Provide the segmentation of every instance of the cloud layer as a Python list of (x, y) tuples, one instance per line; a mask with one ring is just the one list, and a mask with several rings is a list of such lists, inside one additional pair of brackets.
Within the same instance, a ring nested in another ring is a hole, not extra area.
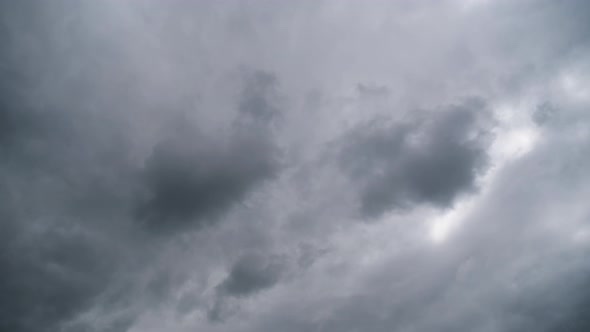
[(76, 3), (20, 1), (0, 4), (0, 241), (0, 331), (26, 332), (61, 331), (326, 331), (588, 331), (590, 214), (586, 198), (590, 195), (590, 81), (588, 4), (583, 1), (509, 1), (461, 0), (397, 2), (307, 1), (283, 3), (268, 1), (170, 2), (151, 1), (129, 2), (109, 1)]

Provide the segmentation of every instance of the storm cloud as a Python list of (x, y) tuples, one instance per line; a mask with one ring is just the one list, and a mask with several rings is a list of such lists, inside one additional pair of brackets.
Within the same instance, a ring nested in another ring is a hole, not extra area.
[(269, 287), (276, 283), (279, 277), (281, 270), (281, 263), (279, 258), (268, 258), (257, 255), (251, 255), (240, 258), (232, 267), (228, 276), (219, 286), (222, 292), (234, 296), (241, 296), (248, 295)]
[(238, 110), (238, 117), (231, 127), (232, 133), (221, 142), (198, 134), (198, 128), (192, 128), (185, 122), (181, 122), (174, 128), (172, 136), (156, 144), (152, 153), (146, 161), (145, 180), (151, 197), (140, 209), (138, 217), (146, 220), (147, 226), (159, 231), (178, 227), (193, 220), (196, 225), (206, 224), (223, 212), (231, 208), (233, 203), (240, 201), (259, 183), (276, 175), (280, 166), (280, 157), (272, 137), (271, 120), (278, 112), (269, 96), (275, 80), (272, 75), (262, 72), (250, 73), (245, 83), (245, 87), (237, 106)]
[(409, 208), (412, 204), (427, 203), (443, 207), (449, 207), (458, 195), (475, 189), (476, 177), (487, 164), (486, 156), (487, 144), (490, 140), (490, 120), (484, 118), (489, 117), (482, 101), (473, 100), (462, 104), (438, 111), (427, 118), (383, 128), (379, 128), (380, 123), (372, 123), (364, 128), (360, 128), (349, 138), (352, 142), (343, 149), (342, 155), (344, 167), (363, 189), (361, 195), (361, 210), (364, 215), (371, 216), (378, 215), (391, 208)]
[(28, 332), (293, 331), (515, 331), (587, 331), (589, 327), (590, 181), (590, 69), (589, 6), (585, 1), (509, 0), (379, 1), (363, 2), (332, 0), (288, 2), (258, 1), (56, 1), (25, 1), (0, 3), (0, 331)]

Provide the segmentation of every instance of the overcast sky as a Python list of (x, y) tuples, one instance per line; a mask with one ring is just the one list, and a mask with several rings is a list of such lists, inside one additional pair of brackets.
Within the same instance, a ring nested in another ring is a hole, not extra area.
[(272, 0), (4, 1), (0, 6), (0, 332), (325, 332), (590, 331), (590, 3), (584, 0), (366, 0)]

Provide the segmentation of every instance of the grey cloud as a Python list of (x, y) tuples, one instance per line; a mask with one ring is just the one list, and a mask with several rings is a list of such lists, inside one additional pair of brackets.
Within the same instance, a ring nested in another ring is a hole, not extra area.
[(258, 183), (273, 176), (277, 169), (277, 158), (270, 143), (263, 138), (257, 137), (255, 133), (236, 136), (229, 144), (207, 144), (205, 139), (196, 135), (169, 140), (159, 144), (146, 164), (146, 181), (152, 198), (141, 209), (139, 217), (146, 220), (148, 226), (160, 231), (177, 228), (195, 221), (195, 225), (201, 225), (209, 219), (214, 218), (240, 200)]
[(23, 80), (18, 73), (11, 75), (8, 73), (3, 73), (0, 83), (1, 94), (0, 98), (0, 140), (5, 148), (10, 142), (10, 141), (20, 134), (20, 132), (25, 131), (31, 127), (28, 110), (22, 110), (26, 96), (24, 96), (25, 88), (18, 86), (23, 84)]
[(373, 85), (358, 84), (357, 89), (360, 95), (363, 96), (384, 96), (389, 94), (390, 93), (389, 89), (385, 86)]
[(254, 295), (272, 287), (279, 282), (281, 278), (285, 274), (287, 266), (286, 257), (274, 255), (269, 255), (261, 253), (251, 253), (242, 256), (231, 266), (227, 276), (220, 284), (216, 286), (216, 297), (211, 308), (207, 312), (208, 319), (213, 322), (223, 322), (233, 314), (238, 307), (237, 301), (242, 298)]
[(267, 124), (271, 122), (279, 113), (277, 105), (279, 96), (277, 91), (278, 81), (275, 75), (264, 71), (258, 70), (254, 71), (246, 70), (245, 74), (245, 85), (240, 97), (239, 106), (240, 113), (247, 122), (249, 117), (255, 121)]
[[(0, 229), (2, 233), (0, 264), (0, 331), (58, 331), (62, 323), (91, 307), (103, 291), (109, 287), (125, 255), (114, 255), (118, 245), (109, 242), (121, 239), (117, 233), (124, 227), (114, 227), (113, 215), (118, 214), (126, 203), (127, 188), (114, 188), (113, 183), (128, 184), (129, 165), (124, 157), (128, 151), (125, 142), (116, 131), (125, 125), (123, 118), (113, 121), (111, 109), (78, 103), (86, 97), (71, 93), (84, 75), (66, 75), (67, 67), (51, 45), (51, 31), (56, 23), (50, 13), (36, 12), (40, 9), (28, 1), (17, 4), (1, 4), (2, 26), (0, 30), (4, 46), (0, 54), (0, 198)], [(19, 18), (30, 23), (26, 28), (20, 25)], [(35, 47), (45, 48), (46, 53), (34, 52)], [(42, 54), (47, 66), (37, 63)], [(23, 41), (23, 34), (28, 36), (30, 43)]]
[[(589, 230), (588, 125), (588, 4), (584, 1), (374, 1), (363, 3), (326, 0), (279, 4), (272, 1), (160, 1), (38, 2), (24, 0), (0, 3), (0, 330), (19, 332), (296, 331), (579, 331), (588, 331)], [(524, 148), (496, 165), (489, 146), (496, 132), (502, 145), (530, 143), (530, 151)], [(429, 236), (431, 222), (450, 213), (458, 219), (444, 241), (434, 243)], [(358, 219), (380, 216), (396, 210), (380, 223), (358, 223)], [(494, 165), (493, 174), (479, 189), (477, 179)], [(481, 101), (458, 102), (467, 96), (481, 96)]]
[(262, 71), (255, 71), (245, 79), (243, 91), (238, 106), (238, 117), (232, 125), (232, 133), (226, 138), (213, 138), (198, 134), (198, 128), (192, 127), (185, 122), (172, 129), (172, 137), (157, 144), (146, 163), (145, 176), (150, 198), (140, 209), (138, 217), (144, 221), (148, 227), (158, 231), (174, 230), (188, 225), (203, 226), (211, 222), (242, 199), (260, 183), (273, 177), (278, 173), (280, 166), (280, 155), (273, 139), (270, 120), (279, 112), (271, 97), (277, 79), (272, 75)]
[[(61, 4), (36, 6), (3, 4), (1, 33), (10, 43), (0, 51), (0, 183), (0, 222), (1, 238), (0, 275), (0, 330), (23, 332), (36, 331), (79, 330), (128, 330), (141, 308), (166, 297), (174, 287), (150, 288), (150, 284), (139, 280), (156, 258), (164, 241), (147, 240), (137, 229), (134, 219), (138, 204), (145, 204), (149, 215), (149, 226), (165, 233), (186, 226), (202, 225), (204, 218), (217, 218), (263, 180), (271, 178), (278, 171), (278, 158), (270, 127), (269, 112), (279, 112), (274, 100), (276, 78), (260, 70), (244, 80), (244, 92), (233, 105), (241, 114), (232, 126), (230, 137), (209, 137), (204, 141), (190, 129), (174, 133), (175, 128), (163, 128), (167, 138), (159, 141), (143, 171), (140, 162), (149, 140), (150, 127), (144, 127), (141, 119), (158, 120), (141, 95), (147, 90), (132, 77), (133, 67), (114, 45), (116, 37), (103, 39), (85, 5), (75, 5), (65, 11)], [(84, 314), (104, 313), (99, 322), (87, 321)], [(155, 104), (178, 108), (178, 103), (153, 99)], [(7, 16), (9, 12), (31, 24), (27, 27)], [(138, 129), (149, 133), (142, 139)], [(164, 114), (162, 122), (175, 115)], [(190, 218), (198, 219), (196, 223), (187, 223)], [(151, 197), (145, 202), (145, 189)], [(153, 297), (139, 293), (143, 289)], [(37, 46), (45, 50), (38, 53)]]
[(219, 286), (219, 290), (224, 294), (239, 297), (249, 295), (270, 287), (277, 283), (284, 268), (284, 264), (279, 257), (267, 257), (257, 254), (242, 256), (232, 267), (228, 276)]
[(549, 121), (551, 121), (551, 118), (555, 115), (555, 111), (554, 106), (552, 106), (550, 102), (545, 102), (539, 105), (538, 105), (534, 113), (533, 114), (533, 119), (536, 124), (541, 126), (545, 124)]
[(91, 306), (94, 300), (108, 284), (116, 269), (117, 262), (112, 260), (114, 253), (106, 247), (102, 241), (71, 231), (48, 231), (37, 235), (25, 234), (21, 233), (10, 232), (11, 239), (4, 240), (1, 246), (0, 271), (3, 280), (0, 286), (0, 330), (21, 332), (35, 331), (49, 331), (57, 329), (62, 321)]
[(361, 187), (361, 210), (364, 216), (375, 216), (391, 209), (407, 208), (415, 204), (426, 203), (444, 207), (451, 205), (458, 195), (474, 190), (476, 176), (481, 173), (486, 165), (486, 151), (491, 128), (488, 111), (483, 101), (474, 100), (429, 113), (415, 122), (398, 124), (383, 128), (381, 124), (359, 128), (349, 138), (350, 143), (342, 151), (343, 166)]

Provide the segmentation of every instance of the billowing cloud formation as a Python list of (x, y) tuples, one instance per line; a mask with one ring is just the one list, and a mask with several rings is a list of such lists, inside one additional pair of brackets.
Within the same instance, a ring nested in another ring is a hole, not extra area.
[(429, 203), (443, 207), (451, 205), (458, 194), (474, 189), (476, 176), (486, 164), (486, 143), (489, 139), (489, 122), (483, 119), (487, 114), (481, 101), (472, 101), (431, 115), (427, 119), (396, 125), (392, 128), (362, 128), (353, 136), (351, 146), (344, 149), (343, 156), (345, 166), (362, 187), (361, 208), (364, 215), (371, 216), (378, 215), (388, 209), (404, 207), (418, 203)]
[(271, 74), (256, 71), (246, 82), (246, 86), (238, 106), (238, 118), (231, 128), (234, 132), (223, 142), (217, 142), (206, 137), (196, 134), (197, 128), (186, 128), (187, 124), (182, 124), (174, 132), (172, 137), (157, 144), (146, 164), (146, 179), (150, 197), (146, 205), (141, 207), (139, 217), (147, 220), (147, 226), (163, 232), (168, 228), (174, 228), (193, 219), (199, 224), (204, 224), (203, 219), (215, 218), (219, 214), (231, 208), (233, 203), (240, 201), (259, 182), (275, 175), (279, 167), (279, 157), (270, 132), (270, 119), (279, 112), (267, 97), (275, 79)]
[[(245, 136), (236, 138), (229, 146), (205, 146), (202, 151), (190, 151), (199, 149), (198, 145), (202, 143), (198, 138), (181, 142), (166, 142), (157, 146), (147, 165), (147, 180), (153, 196), (143, 208), (142, 213), (150, 225), (159, 228), (158, 224), (175, 225), (187, 219), (210, 218), (223, 211), (230, 208), (232, 203), (241, 199), (256, 182), (272, 175), (276, 170), (276, 158), (269, 143), (258, 137)], [(183, 148), (184, 143), (189, 147)]]
[(0, 8), (0, 331), (28, 332), (287, 331), (585, 331), (589, 330), (590, 210), (586, 201), (590, 194), (590, 75), (589, 10), (586, 1), (388, 1), (218, 2), (157, 1), (127, 2), (108, 0), (97, 2), (5, 2)]
[(258, 253), (253, 253), (239, 258), (232, 266), (227, 276), (216, 288), (217, 293), (215, 301), (208, 313), (208, 317), (210, 321), (215, 322), (223, 321), (228, 315), (229, 306), (228, 303), (232, 298), (241, 298), (254, 295), (275, 285), (285, 273), (287, 265), (284, 257), (276, 256), (266, 256)]
[(233, 265), (227, 278), (219, 285), (221, 292), (234, 296), (242, 296), (250, 294), (271, 286), (277, 282), (280, 273), (282, 269), (280, 260), (263, 257), (256, 255), (251, 255), (242, 258)]

